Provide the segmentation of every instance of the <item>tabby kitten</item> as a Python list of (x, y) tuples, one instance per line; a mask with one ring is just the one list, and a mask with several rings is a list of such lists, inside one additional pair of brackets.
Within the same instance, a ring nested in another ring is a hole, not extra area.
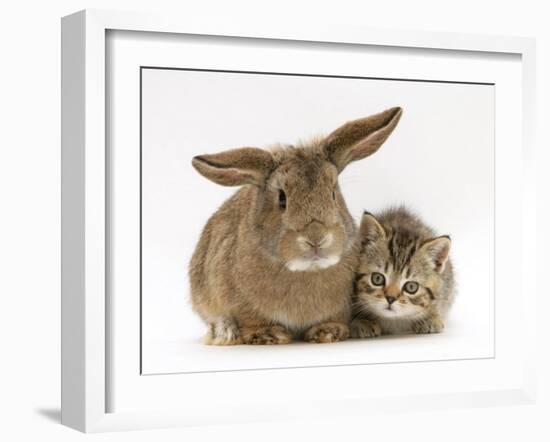
[(360, 338), (377, 336), (381, 334), (413, 333), (437, 333), (443, 331), (445, 315), (453, 301), (454, 293), (454, 282), (452, 265), (448, 258), (452, 240), (447, 236), (436, 236), (433, 231), (414, 215), (404, 208), (400, 207), (386, 210), (376, 217), (366, 211), (362, 219), (359, 233), (360, 247), (360, 259), (354, 296), (354, 317), (350, 327), (352, 337)]

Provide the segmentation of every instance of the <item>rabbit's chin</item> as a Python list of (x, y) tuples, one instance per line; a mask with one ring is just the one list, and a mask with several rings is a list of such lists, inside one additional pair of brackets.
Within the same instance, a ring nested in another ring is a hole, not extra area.
[(336, 264), (340, 261), (340, 255), (331, 255), (321, 258), (312, 259), (302, 258), (296, 258), (288, 261), (286, 264), (287, 269), (294, 272), (305, 271), (316, 271), (328, 268)]

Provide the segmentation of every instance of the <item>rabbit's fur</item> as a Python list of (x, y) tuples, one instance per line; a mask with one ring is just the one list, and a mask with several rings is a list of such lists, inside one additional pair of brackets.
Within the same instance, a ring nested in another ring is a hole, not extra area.
[(356, 228), (338, 186), (338, 175), (348, 163), (364, 158), (375, 152), (393, 131), (401, 115), (401, 108), (393, 108), (381, 113), (345, 124), (327, 137), (296, 146), (276, 147), (269, 151), (255, 148), (242, 148), (193, 158), (193, 165), (202, 175), (219, 184), (229, 186), (242, 186), (208, 221), (200, 238), (190, 264), (191, 296), (193, 307), (209, 326), (204, 342), (217, 345), (246, 344), (276, 344), (287, 343), (297, 336), (311, 342), (331, 342), (346, 339), (349, 334), (350, 305), (357, 255), (355, 244)]

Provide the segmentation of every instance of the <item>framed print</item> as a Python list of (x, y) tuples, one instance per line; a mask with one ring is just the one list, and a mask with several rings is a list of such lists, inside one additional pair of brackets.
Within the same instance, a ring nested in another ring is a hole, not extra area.
[(530, 39), (344, 28), (291, 28), (233, 23), (222, 26), (163, 17), (93, 10), (63, 18), (62, 151), (62, 423), (85, 432), (367, 413), (372, 410), (477, 406), (533, 402), (535, 385), (531, 347), (536, 324), (522, 319), (535, 300), (536, 283), (530, 272), (535, 254), (533, 95), (534, 91), (534, 43)]

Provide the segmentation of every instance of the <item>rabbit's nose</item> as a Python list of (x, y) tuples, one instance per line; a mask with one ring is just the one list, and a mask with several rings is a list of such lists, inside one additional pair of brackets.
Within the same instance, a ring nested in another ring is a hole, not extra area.
[(324, 238), (327, 234), (327, 228), (319, 221), (313, 220), (303, 229), (301, 233), (312, 243), (318, 243), (322, 242)]
[(318, 244), (313, 242), (311, 242), (307, 240), (305, 240), (305, 244), (312, 248), (318, 248)]
[(311, 247), (318, 249), (322, 249), (329, 246), (332, 242), (332, 233), (328, 233), (320, 239), (316, 241), (306, 241), (307, 244)]
[(309, 248), (311, 248), (317, 251), (317, 250), (329, 247), (333, 241), (333, 234), (329, 233), (321, 237), (322, 238), (315, 239), (303, 237), (299, 238), (299, 241)]

